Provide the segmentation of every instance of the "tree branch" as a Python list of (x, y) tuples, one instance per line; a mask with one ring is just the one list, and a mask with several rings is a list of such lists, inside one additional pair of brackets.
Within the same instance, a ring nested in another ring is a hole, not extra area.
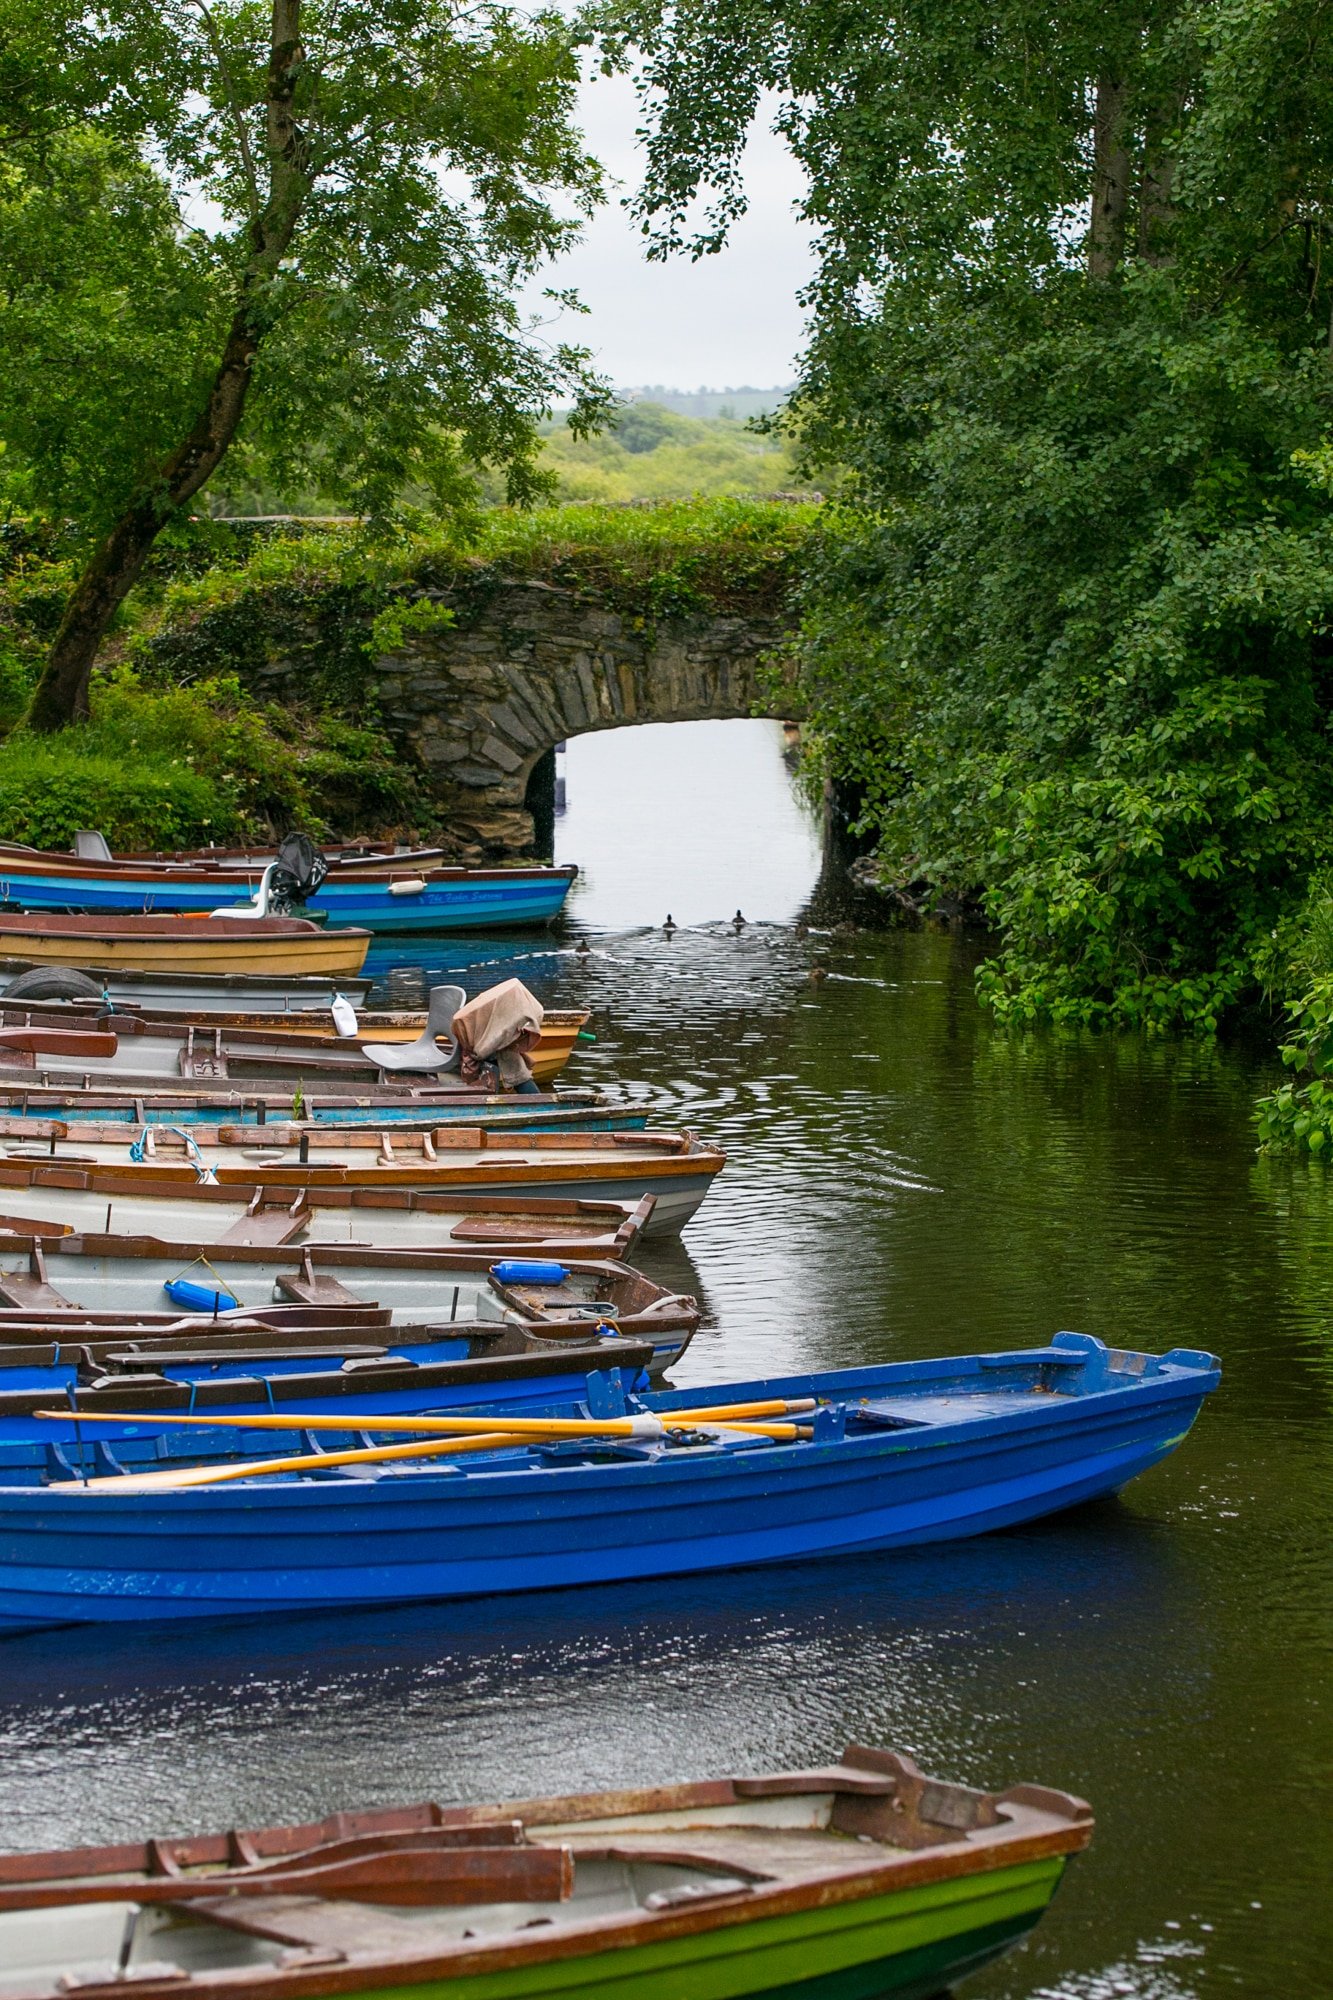
[(261, 205), (257, 173), (244, 117), (230, 72), (215, 20), (205, 0), (187, 0), (187, 4), (196, 6), (202, 18), (223, 89), (224, 101), (233, 119), (249, 197), (249, 213), (252, 226), (258, 223)]

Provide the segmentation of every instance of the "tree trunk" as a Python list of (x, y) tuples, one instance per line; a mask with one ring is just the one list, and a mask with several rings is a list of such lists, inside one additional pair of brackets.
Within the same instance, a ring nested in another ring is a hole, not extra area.
[(238, 310), (206, 408), (186, 440), (162, 466), (153, 482), (136, 496), (91, 557), (67, 605), (26, 719), (27, 726), (41, 733), (53, 732), (89, 714), (88, 686), (96, 654), (110, 620), (137, 579), (157, 537), (170, 515), (200, 490), (220, 462), (241, 420), (257, 340), (249, 333), (243, 309)]
[(304, 139), (292, 113), (297, 74), (303, 55), (299, 39), (300, 0), (273, 0), (267, 91), (268, 188), (265, 203), (250, 225), (251, 252), (242, 277), (240, 295), (206, 405), (187, 436), (131, 498), (122, 515), (92, 555), (70, 599), (25, 720), (34, 731), (49, 733), (88, 716), (88, 687), (94, 660), (109, 623), (138, 577), (156, 539), (169, 518), (201, 490), (221, 462), (241, 422), (261, 333), (256, 308), (264, 286), (276, 271), (296, 229), (306, 193)]
[(1108, 281), (1123, 260), (1129, 192), (1130, 164), (1125, 138), (1128, 86), (1123, 80), (1104, 75), (1097, 80), (1093, 130), (1094, 158), (1091, 216), (1087, 255), (1088, 276), (1096, 282)]

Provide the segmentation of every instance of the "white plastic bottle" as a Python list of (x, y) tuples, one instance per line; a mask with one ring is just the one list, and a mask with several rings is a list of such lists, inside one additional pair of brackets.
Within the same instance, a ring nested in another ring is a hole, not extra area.
[(341, 992), (335, 992), (331, 1007), (331, 1012), (337, 1034), (341, 1039), (355, 1036), (358, 1031), (357, 1015), (353, 1006)]

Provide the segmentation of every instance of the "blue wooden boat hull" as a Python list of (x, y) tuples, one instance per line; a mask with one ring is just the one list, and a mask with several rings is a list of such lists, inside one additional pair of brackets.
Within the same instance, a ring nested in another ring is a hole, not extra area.
[[(307, 1100), (302, 1115), (304, 1123), (379, 1127), (397, 1123), (428, 1131), (451, 1124), (488, 1130), (535, 1133), (545, 1130), (575, 1130), (585, 1132), (643, 1131), (650, 1121), (647, 1110), (549, 1105), (523, 1111), (521, 1098), (507, 1104), (465, 1099), (425, 1105), (410, 1102), (321, 1104)], [(76, 1093), (63, 1098), (45, 1094), (39, 1103), (31, 1103), (20, 1090), (10, 1095), (0, 1089), (0, 1117), (126, 1125), (134, 1132), (145, 1124), (186, 1125), (216, 1125), (254, 1122), (253, 1101), (240, 1096), (232, 1102), (185, 1106), (154, 1103), (151, 1097), (127, 1098), (124, 1104), (113, 1104), (103, 1094), (92, 1109)], [(271, 1112), (273, 1122), (290, 1123), (279, 1111)]]
[[(571, 868), (533, 868), (434, 878), (425, 875), (426, 887), (415, 895), (394, 895), (386, 884), (333, 873), (309, 903), (308, 910), (334, 928), (354, 926), (395, 933), (456, 931), (546, 925), (560, 912), (577, 872)], [(176, 882), (158, 876), (63, 874), (57, 869), (6, 875), (0, 865), (0, 902), (17, 909), (91, 913), (155, 913), (220, 908), (248, 901), (256, 891), (261, 871)]]
[(819, 1397), (815, 1438), (797, 1445), (731, 1441), (607, 1458), (520, 1451), (454, 1462), (310, 1477), (280, 1476), (207, 1488), (117, 1493), (114, 1478), (95, 1488), (0, 1489), (0, 1632), (79, 1622), (178, 1619), (375, 1606), (644, 1579), (907, 1547), (1014, 1526), (1115, 1491), (1174, 1451), (1221, 1374), (1215, 1357), (1183, 1349), (1160, 1357), (1112, 1352), (1087, 1336), (1063, 1334), (1048, 1349), (728, 1385), (640, 1398), (636, 1408), (679, 1411), (768, 1397)]

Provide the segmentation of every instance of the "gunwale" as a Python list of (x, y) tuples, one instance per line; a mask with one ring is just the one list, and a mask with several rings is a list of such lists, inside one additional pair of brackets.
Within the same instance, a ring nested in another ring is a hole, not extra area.
[[(265, 1019), (280, 1018), (288, 1011), (297, 1013), (330, 1008), (336, 992), (341, 991), (355, 1006), (361, 1006), (375, 985), (372, 976), (346, 975), (336, 981), (319, 977), (237, 974), (136, 973), (133, 969), (89, 967), (89, 977), (101, 976), (115, 987), (109, 997), (116, 1006), (173, 1005), (182, 1009), (211, 1009), (219, 996), (249, 1003), (249, 1010)], [(32, 962), (0, 952), (0, 1000), (11, 1007), (21, 1004), (7, 999), (10, 984), (21, 974), (33, 969)], [(23, 1000), (24, 1007), (42, 1007), (55, 1004), (77, 1007), (81, 1002), (57, 1003)], [(102, 1004), (101, 998), (89, 995), (85, 1004)]]
[[(679, 1190), (678, 1200), (702, 1202), (727, 1155), (688, 1132), (496, 1131), (465, 1125), (439, 1127), (425, 1136), (436, 1157), (403, 1158), (392, 1151), (407, 1135), (370, 1126), (341, 1127), (332, 1121), (315, 1129), (277, 1125), (190, 1128), (202, 1155), (213, 1166), (219, 1185), (231, 1189), (267, 1187), (414, 1187), (429, 1191), (570, 1189), (574, 1199), (601, 1185), (611, 1198)], [(159, 1161), (156, 1148), (167, 1140), (160, 1128), (148, 1126), (144, 1137), (153, 1159), (123, 1167), (145, 1189), (156, 1183), (181, 1190), (198, 1185), (198, 1175), (182, 1147), (179, 1164)], [(96, 1134), (72, 1121), (65, 1126), (69, 1141), (125, 1147), (123, 1127)], [(294, 1145), (307, 1156), (288, 1162), (235, 1159), (243, 1148), (263, 1153)], [(667, 1233), (685, 1219), (659, 1203), (647, 1228), (651, 1234)], [(378, 1149), (379, 1158), (320, 1164), (317, 1147), (354, 1155)]]
[(0, 941), (10, 936), (33, 934), (58, 938), (179, 937), (183, 935), (238, 940), (251, 933), (271, 937), (302, 937), (319, 933), (323, 927), (305, 918), (281, 916), (250, 917), (209, 916), (198, 920), (173, 913), (123, 913), (112, 915), (42, 912), (25, 913), (0, 909)]
[[(292, 1089), (265, 1088), (253, 1078), (244, 1089), (238, 1083), (203, 1085), (162, 1079), (167, 1088), (110, 1087), (99, 1074), (95, 1085), (84, 1072), (79, 1082), (72, 1076), (58, 1083), (42, 1084), (18, 1078), (0, 1079), (0, 1127), (23, 1124), (29, 1137), (51, 1138), (50, 1126), (65, 1127), (66, 1119), (42, 1116), (44, 1110), (78, 1105), (72, 1123), (86, 1123), (99, 1110), (135, 1113), (135, 1123), (145, 1124), (144, 1109), (230, 1112), (234, 1117), (275, 1110), (290, 1124)], [(562, 1085), (556, 1090), (521, 1096), (505, 1093), (473, 1096), (469, 1091), (377, 1085), (372, 1089), (302, 1090), (304, 1104), (312, 1113), (378, 1109), (412, 1119), (406, 1130), (430, 1129), (433, 1115), (462, 1110), (489, 1121), (499, 1113), (498, 1124), (519, 1127), (532, 1112), (616, 1114), (616, 1107), (602, 1106), (602, 1094), (592, 1087)], [(622, 1114), (628, 1119), (641, 1119), (644, 1114), (629, 1106)], [(306, 1120), (294, 1122), (316, 1132), (319, 1123)], [(266, 1130), (262, 1120), (253, 1129)]]
[[(634, 1335), (608, 1337), (593, 1343), (546, 1329), (459, 1324), (458, 1334), (478, 1350), (447, 1359), (414, 1361), (409, 1377), (395, 1357), (402, 1346), (428, 1345), (428, 1330), (359, 1328), (341, 1342), (329, 1331), (296, 1341), (288, 1328), (238, 1346), (218, 1340), (217, 1363), (246, 1364), (249, 1373), (145, 1380), (146, 1371), (121, 1366), (91, 1386), (80, 1385), (66, 1425), (43, 1422), (38, 1447), (84, 1442), (83, 1418), (132, 1408), (146, 1419), (138, 1436), (151, 1438), (181, 1412), (213, 1414), (221, 1431), (236, 1412), (281, 1412), (284, 1406), (318, 1418), (342, 1401), (385, 1398), (385, 1409), (361, 1411), (369, 1428), (380, 1414), (410, 1414), (409, 1392), (416, 1408), (466, 1407), (478, 1396), (529, 1384), (532, 1395), (518, 1400), (544, 1399), (572, 1380), (615, 1371), (652, 1373), (656, 1364), (652, 1342)], [(12, 1456), (24, 1420), (68, 1393), (58, 1387), (9, 1389), (0, 1381), (0, 1447)], [(115, 1339), (92, 1327), (68, 1343), (91, 1361), (118, 1361), (130, 1347), (172, 1366), (175, 1350), (159, 1349), (151, 1331), (132, 1341), (130, 1329)], [(44, 1365), (31, 1358), (37, 1343), (17, 1363), (0, 1324), (0, 1368)], [(357, 1362), (355, 1375), (321, 1363), (339, 1355)], [(271, 1371), (278, 1356), (285, 1362), (309, 1362), (308, 1368)], [(218, 1338), (205, 1332), (197, 1357)], [(367, 1337), (378, 1330), (385, 1338), (375, 1343)]]

